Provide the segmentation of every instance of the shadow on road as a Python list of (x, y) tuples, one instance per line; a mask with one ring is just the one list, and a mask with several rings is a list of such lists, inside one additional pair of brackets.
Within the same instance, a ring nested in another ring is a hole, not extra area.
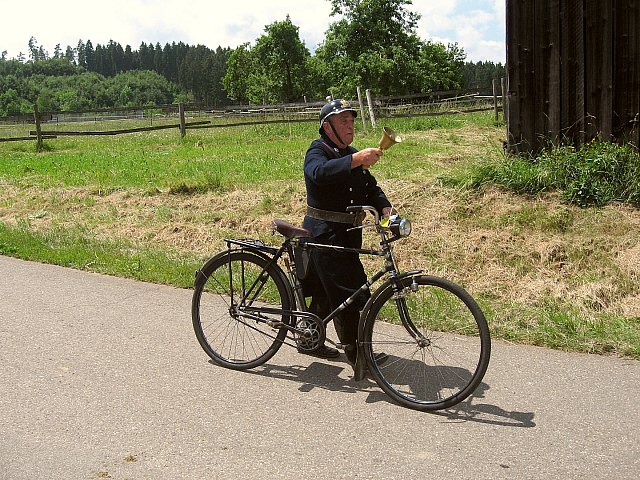
[(533, 412), (522, 412), (506, 410), (498, 406), (485, 403), (475, 403), (480, 399), (484, 398), (485, 394), (490, 388), (488, 384), (482, 382), (471, 397), (450, 409), (433, 413), (437, 415), (445, 417), (449, 422), (465, 422), (470, 421), (487, 424), (498, 425), (508, 427), (531, 428), (537, 426), (533, 420), (535, 415)]
[[(338, 375), (346, 368), (350, 370), (349, 364), (339, 363), (327, 363), (313, 362), (309, 366), (266, 364), (251, 370), (239, 373), (258, 375), (276, 379), (293, 381), (300, 384), (298, 390), (302, 392), (309, 392), (315, 388), (320, 388), (331, 391), (345, 393), (368, 392), (367, 403), (375, 403), (380, 401), (395, 404), (393, 400), (383, 392), (373, 380), (368, 377), (358, 383), (351, 378), (346, 380)], [(522, 412), (506, 410), (498, 406), (485, 403), (475, 403), (480, 399), (484, 398), (486, 393), (490, 388), (488, 384), (482, 382), (471, 397), (451, 409), (433, 412), (427, 412), (444, 418), (449, 422), (456, 423), (468, 421), (510, 427), (531, 428), (536, 426), (533, 412)], [(209, 361), (212, 365), (216, 365), (213, 361)]]

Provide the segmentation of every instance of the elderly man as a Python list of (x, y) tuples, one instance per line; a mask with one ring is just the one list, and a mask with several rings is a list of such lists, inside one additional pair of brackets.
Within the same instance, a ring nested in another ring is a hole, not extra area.
[[(391, 204), (368, 169), (381, 158), (383, 151), (379, 148), (368, 148), (358, 151), (350, 145), (354, 138), (354, 122), (357, 112), (345, 100), (335, 99), (324, 105), (320, 113), (320, 138), (312, 142), (305, 156), (304, 173), (307, 196), (307, 214), (302, 225), (310, 231), (314, 242), (353, 248), (362, 248), (362, 229), (349, 230), (357, 223), (356, 215), (346, 212), (347, 207), (355, 205), (370, 205), (376, 208), (381, 215), (390, 215), (392, 210)], [(312, 273), (304, 288), (312, 294), (310, 311), (324, 318), (366, 282), (366, 275), (358, 254), (321, 249), (313, 249), (312, 254)], [(357, 352), (357, 329), (360, 313), (367, 299), (366, 294), (362, 296), (333, 321), (340, 343), (346, 345), (345, 353), (350, 364), (355, 367)], [(324, 345), (313, 353), (323, 358), (338, 357), (338, 351)]]

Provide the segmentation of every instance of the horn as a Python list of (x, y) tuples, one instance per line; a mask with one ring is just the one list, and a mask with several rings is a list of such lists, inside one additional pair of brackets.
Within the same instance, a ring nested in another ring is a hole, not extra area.
[(384, 150), (394, 145), (394, 144), (402, 142), (402, 137), (398, 135), (391, 129), (387, 127), (384, 127), (382, 136), (379, 142), (379, 147)]

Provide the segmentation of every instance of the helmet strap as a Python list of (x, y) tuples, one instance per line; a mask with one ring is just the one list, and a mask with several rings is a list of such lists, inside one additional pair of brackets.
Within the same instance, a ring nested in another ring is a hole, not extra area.
[(346, 148), (347, 145), (345, 143), (341, 138), (338, 133), (336, 129), (330, 119), (331, 118), (327, 118), (325, 123), (328, 123), (331, 127), (334, 135), (340, 144), (341, 145), (345, 145), (345, 147), (339, 147), (342, 148)]

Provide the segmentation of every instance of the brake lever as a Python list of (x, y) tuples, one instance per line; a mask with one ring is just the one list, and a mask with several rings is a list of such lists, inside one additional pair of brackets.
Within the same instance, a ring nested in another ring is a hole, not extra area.
[(375, 227), (376, 224), (375, 223), (371, 223), (363, 224), (365, 223), (361, 224), (361, 225), (348, 228), (347, 231), (352, 231), (358, 229), (363, 229), (367, 227)]

